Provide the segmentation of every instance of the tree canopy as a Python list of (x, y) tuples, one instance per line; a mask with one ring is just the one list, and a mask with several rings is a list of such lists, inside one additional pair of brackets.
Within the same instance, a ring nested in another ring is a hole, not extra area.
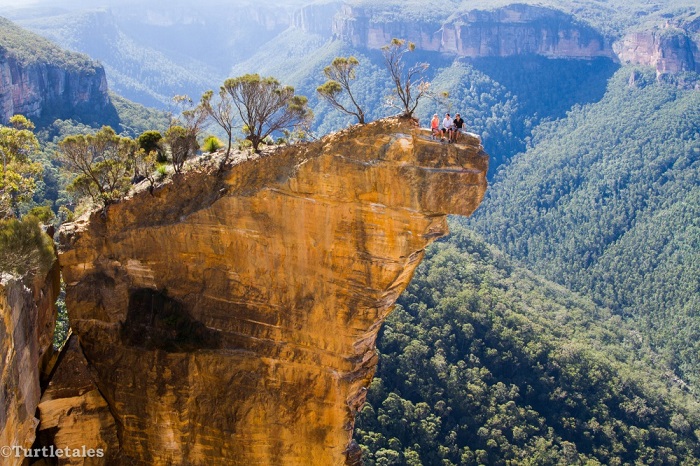
[(426, 257), (378, 337), (379, 367), (356, 421), (355, 438), (363, 450), (363, 459), (366, 466), (385, 465), (618, 465), (627, 464), (692, 465), (700, 461), (700, 410), (696, 399), (668, 376), (653, 349), (641, 342), (635, 330), (611, 312), (525, 270), (471, 232), (452, 221), (450, 237), (427, 248)]
[(307, 97), (294, 94), (294, 88), (290, 86), (282, 86), (279, 81), (271, 77), (261, 77), (257, 74), (247, 74), (239, 77), (227, 79), (223, 87), (230, 96), (243, 124), (243, 131), (251, 142), (254, 151), (259, 151), (259, 145), (269, 136), (275, 132), (291, 128), (296, 128), (308, 124), (312, 117), (312, 113), (308, 106)]
[(404, 117), (412, 117), (421, 99), (427, 96), (430, 85), (424, 75), (429, 66), (428, 63), (422, 62), (411, 65), (407, 68), (404, 57), (407, 53), (415, 51), (415, 44), (406, 40), (394, 38), (391, 43), (381, 48), (395, 90), (388, 100), (389, 105), (401, 109)]
[(9, 122), (9, 126), (0, 126), (0, 156), (2, 160), (0, 183), (0, 217), (5, 218), (15, 216), (17, 207), (21, 203), (30, 200), (37, 186), (37, 180), (43, 170), (42, 165), (31, 158), (39, 151), (39, 143), (33, 132), (34, 126), (31, 121), (21, 115), (14, 115)]
[[(353, 56), (348, 57), (336, 57), (329, 66), (325, 67), (323, 72), (328, 80), (316, 89), (319, 95), (328, 102), (335, 108), (343, 112), (356, 117), (359, 124), (365, 124), (365, 113), (356, 100), (351, 89), (351, 81), (356, 78), (355, 68), (359, 65), (359, 61)], [(344, 91), (350, 100), (351, 106), (343, 105), (339, 99)]]
[(63, 168), (73, 179), (67, 189), (79, 196), (89, 197), (95, 204), (104, 206), (113, 202), (122, 197), (129, 189), (133, 175), (133, 166), (134, 158), (137, 152), (137, 145), (135, 141), (117, 135), (111, 127), (104, 127), (94, 134), (67, 136), (58, 145), (57, 159), (62, 163)]

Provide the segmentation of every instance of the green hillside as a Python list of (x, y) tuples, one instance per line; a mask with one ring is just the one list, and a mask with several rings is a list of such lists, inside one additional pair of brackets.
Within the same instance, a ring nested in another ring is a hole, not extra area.
[(25, 66), (40, 63), (54, 64), (70, 71), (95, 73), (96, 64), (91, 58), (84, 54), (66, 51), (45, 38), (24, 29), (4, 18), (0, 17), (0, 50), (4, 55), (13, 57)]
[(573, 109), (566, 118), (541, 126), (534, 132), (531, 149), (515, 158), (497, 177), (480, 209), (469, 223), (488, 240), (522, 261), (535, 272), (591, 296), (595, 301), (614, 310), (619, 315), (632, 318), (641, 333), (681, 377), (698, 390), (700, 382), (700, 321), (697, 316), (700, 305), (700, 185), (700, 93), (693, 89), (693, 76), (678, 77), (684, 84), (657, 82), (652, 72), (623, 68), (613, 78), (601, 102)]
[(384, 326), (379, 339), (380, 365), (356, 424), (355, 439), (363, 448), (365, 465), (451, 465), (577, 465), (666, 464), (695, 465), (700, 461), (700, 404), (655, 362), (658, 358), (636, 333), (618, 316), (518, 266), (454, 221), (450, 238), (431, 247), (404, 295)]
[(147, 105), (165, 107), (175, 94), (197, 94), (207, 87), (209, 82), (214, 82), (218, 74), (202, 62), (182, 56), (178, 64), (164, 53), (137, 42), (120, 28), (111, 12), (104, 10), (82, 12), (65, 13), (42, 17), (21, 20), (21, 25), (50, 39), (64, 48), (84, 52), (104, 64), (111, 89), (131, 99)]

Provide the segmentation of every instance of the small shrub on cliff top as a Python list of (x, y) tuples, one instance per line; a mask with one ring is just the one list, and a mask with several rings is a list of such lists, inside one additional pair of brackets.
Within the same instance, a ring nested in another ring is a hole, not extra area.
[(166, 178), (167, 176), (167, 165), (165, 164), (159, 164), (161, 165), (157, 165), (156, 169), (157, 175), (157, 179), (160, 181)]
[(179, 173), (182, 171), (185, 161), (195, 155), (199, 147), (196, 139), (196, 135), (189, 131), (184, 127), (177, 125), (168, 129), (165, 135), (165, 140), (170, 149), (171, 159), (175, 173)]
[(209, 153), (214, 152), (221, 148), (223, 144), (216, 136), (211, 135), (206, 138), (202, 147), (202, 150)]
[(36, 206), (29, 210), (28, 214), (37, 218), (42, 224), (47, 225), (53, 223), (56, 217), (54, 213), (48, 205), (42, 205), (40, 206)]
[(146, 154), (153, 152), (157, 154), (157, 163), (163, 163), (167, 161), (162, 145), (162, 135), (159, 131), (151, 130), (143, 132), (137, 139), (140, 148), (144, 150)]

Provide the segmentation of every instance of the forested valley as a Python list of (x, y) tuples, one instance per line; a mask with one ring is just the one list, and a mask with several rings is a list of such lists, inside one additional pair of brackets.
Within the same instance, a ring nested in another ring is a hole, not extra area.
[[(700, 80), (695, 71), (661, 74), (653, 68), (604, 58), (578, 60), (530, 56), (467, 58), (417, 50), (406, 55), (410, 63), (429, 63), (425, 76), (433, 92), (417, 107), (416, 116), (424, 127), (432, 113), (461, 112), (470, 131), (479, 135), (490, 157), (489, 186), (485, 200), (471, 219), (450, 219), (451, 235), (430, 246), (410, 285), (387, 320), (378, 339), (379, 367), (356, 421), (354, 440), (360, 445), (366, 465), (557, 465), (694, 465), (700, 463)], [(240, 54), (228, 57), (223, 27), (210, 31), (220, 42), (199, 62), (181, 42), (178, 31), (114, 17), (118, 11), (35, 15), (28, 10), (16, 14), (23, 24), (64, 45), (100, 54), (109, 75), (128, 99), (111, 92), (110, 138), (126, 138), (133, 150), (154, 151), (147, 170), (161, 178), (173, 173), (172, 143), (178, 140), (172, 126), (188, 127), (182, 112), (192, 111), (204, 91), (217, 88), (225, 77), (256, 73), (277, 78), (307, 97), (315, 118), (304, 135), (277, 134), (264, 143), (288, 144), (295, 137), (313, 139), (356, 123), (356, 119), (333, 108), (315, 91), (326, 79), (323, 71), (335, 57), (356, 57), (358, 64), (351, 89), (371, 121), (397, 112), (385, 102), (393, 87), (381, 52), (276, 23), (259, 18), (237, 31)], [(18, 127), (31, 156), (18, 158), (16, 196), (6, 206), (19, 219), (4, 220), (0, 248), (16, 249), (18, 235), (31, 236), (28, 247), (41, 251), (33, 260), (44, 263), (51, 247), (35, 235), (41, 224), (58, 226), (90, 208), (58, 154), (61, 142), (76, 134), (102, 134), (100, 114), (81, 119), (63, 119)], [(550, 2), (616, 40), (629, 30), (681, 18), (698, 28), (697, 12), (684, 1), (646, 9), (646, 2), (609, 2)], [(61, 51), (32, 36), (18, 36), (12, 26), (3, 22), (2, 46), (27, 60), (40, 60), (75, 68), (94, 66), (86, 56)], [(226, 136), (215, 124), (201, 130), (188, 157), (218, 150)], [(136, 178), (133, 165), (123, 172), (118, 197), (127, 192)], [(61, 345), (69, 328), (63, 302), (55, 346)], [(158, 30), (181, 46), (180, 50), (161, 48)], [(250, 150), (240, 128), (233, 139), (238, 149)], [(385, 15), (399, 15), (399, 2), (388, 2)], [(249, 37), (262, 23), (267, 25), (256, 44)], [(421, 15), (424, 5), (411, 1), (410, 15)], [(431, 12), (426, 20), (441, 21), (448, 16)], [(92, 32), (102, 23), (99, 41), (91, 42)], [(206, 30), (195, 22), (187, 30)]]

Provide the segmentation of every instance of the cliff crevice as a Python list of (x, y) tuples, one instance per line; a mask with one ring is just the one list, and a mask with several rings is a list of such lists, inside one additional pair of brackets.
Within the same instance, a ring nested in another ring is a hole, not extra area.
[[(52, 354), (53, 337), (57, 313), (55, 303), (60, 291), (60, 273), (57, 262), (46, 275), (38, 276), (28, 284), (22, 279), (4, 274), (0, 283), (0, 344), (3, 356), (0, 360), (0, 375), (2, 390), (0, 394), (0, 446), (30, 448), (34, 442), (39, 421), (35, 416), (41, 395), (41, 379), (48, 371), (47, 367)], [(23, 458), (12, 451), (8, 457), (3, 458), (3, 464), (12, 465), (23, 465)]]

